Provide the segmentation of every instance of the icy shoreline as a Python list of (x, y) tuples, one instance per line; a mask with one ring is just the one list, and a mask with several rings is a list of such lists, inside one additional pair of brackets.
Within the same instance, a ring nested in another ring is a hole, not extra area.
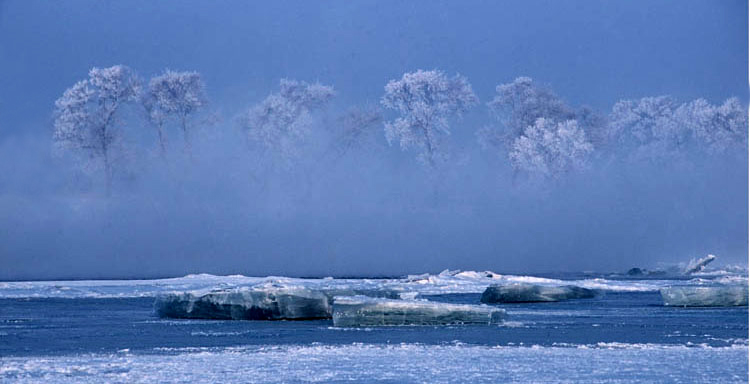
[(573, 280), (565, 280), (523, 275), (503, 275), (492, 272), (458, 271), (447, 271), (437, 274), (411, 275), (403, 278), (385, 279), (335, 279), (331, 278), (309, 279), (273, 276), (261, 277), (251, 277), (239, 275), (221, 276), (206, 274), (189, 275), (177, 278), (149, 280), (103, 280), (0, 282), (0, 298), (114, 298), (155, 297), (165, 294), (191, 291), (274, 285), (334, 292), (352, 292), (357, 295), (366, 292), (379, 292), (386, 297), (394, 298), (398, 294), (417, 295), (431, 295), (461, 293), (481, 293), (490, 285), (531, 284), (543, 286), (557, 286), (574, 285), (582, 288), (613, 292), (656, 292), (663, 288), (674, 286), (698, 286), (706, 284), (747, 284), (747, 272), (731, 271), (727, 272), (713, 271), (704, 273), (691, 279), (615, 279), (605, 276)]

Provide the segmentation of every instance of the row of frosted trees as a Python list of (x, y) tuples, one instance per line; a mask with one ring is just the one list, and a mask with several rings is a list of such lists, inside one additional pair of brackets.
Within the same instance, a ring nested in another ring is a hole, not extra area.
[(121, 127), (124, 121), (123, 110), (128, 104), (140, 104), (144, 118), (156, 131), (162, 157), (166, 155), (166, 137), (164, 129), (165, 124), (174, 121), (179, 125), (183, 133), (185, 150), (189, 155), (191, 151), (189, 118), (205, 106), (206, 100), (203, 83), (199, 74), (195, 72), (176, 72), (168, 70), (161, 75), (152, 78), (145, 88), (137, 76), (126, 66), (119, 65), (107, 68), (94, 68), (89, 71), (89, 78), (78, 82), (68, 89), (63, 94), (55, 103), (55, 114), (53, 140), (58, 148), (71, 151), (87, 160), (84, 164), (90, 167), (103, 169), (108, 195), (110, 190), (114, 171), (114, 166), (123, 151), (123, 135)]
[[(687, 153), (686, 149), (695, 149), (707, 154), (737, 150), (743, 154), (747, 144), (747, 111), (737, 98), (731, 98), (718, 106), (701, 99), (681, 104), (666, 96), (621, 101), (615, 104), (608, 116), (601, 116), (588, 107), (572, 108), (547, 87), (541, 86), (528, 77), (520, 77), (509, 83), (497, 85), (495, 97), (487, 103), (493, 121), (476, 131), (478, 142), (484, 149), (495, 152), (506, 158), (516, 173), (542, 179), (553, 178), (584, 168), (596, 153), (616, 154), (622, 158), (667, 158)], [(161, 155), (166, 157), (167, 149), (166, 125), (178, 126), (182, 133), (185, 153), (191, 157), (191, 133), (194, 117), (207, 106), (204, 83), (197, 72), (177, 72), (168, 70), (144, 83), (126, 66), (119, 65), (108, 68), (92, 68), (88, 78), (68, 88), (55, 103), (54, 140), (58, 148), (71, 151), (103, 169), (108, 192), (111, 185), (115, 158), (122, 150), (123, 125), (138, 125), (133, 116), (126, 116), (125, 105), (133, 106), (154, 130)], [(374, 131), (382, 128), (389, 144), (397, 143), (404, 150), (415, 151), (418, 159), (430, 169), (436, 169), (450, 160), (447, 144), (450, 138), (451, 125), (480, 102), (467, 79), (459, 75), (451, 77), (438, 70), (419, 70), (387, 82), (380, 102), (381, 107), (353, 107), (339, 119), (336, 147), (340, 153), (352, 148)], [(278, 90), (244, 112), (238, 120), (252, 148), (257, 148), (288, 165), (301, 157), (300, 150), (316, 126), (314, 115), (337, 95), (332, 86), (282, 79)], [(383, 118), (390, 113), (392, 119)]]

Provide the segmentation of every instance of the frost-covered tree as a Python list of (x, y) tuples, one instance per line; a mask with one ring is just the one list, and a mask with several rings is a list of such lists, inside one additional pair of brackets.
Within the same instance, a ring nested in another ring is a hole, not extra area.
[(665, 154), (673, 151), (678, 147), (687, 142), (688, 136), (688, 131), (678, 124), (675, 124), (674, 116), (677, 106), (672, 98), (664, 96), (657, 97), (647, 97), (636, 100), (621, 100), (614, 105), (609, 118), (608, 137), (621, 148), (629, 152), (634, 148), (641, 153)]
[(672, 98), (665, 96), (647, 97), (635, 100), (623, 100), (614, 105), (609, 118), (608, 134), (612, 140), (619, 144), (628, 157), (659, 159), (672, 158), (686, 155), (688, 149), (695, 149), (713, 153), (726, 151), (732, 149), (744, 149), (747, 144), (747, 111), (736, 98), (728, 99), (721, 105), (713, 105), (702, 99), (679, 105)]
[(144, 109), (146, 119), (157, 131), (161, 157), (166, 157), (166, 142), (167, 138), (164, 128), (168, 115), (159, 106), (155, 96), (150, 92), (146, 91), (141, 98), (140, 102)]
[(149, 119), (158, 129), (160, 145), (164, 150), (164, 138), (162, 127), (167, 118), (176, 118), (183, 133), (185, 150), (189, 155), (191, 151), (190, 129), (188, 125), (189, 118), (206, 105), (205, 87), (199, 73), (193, 71), (179, 72), (167, 70), (162, 74), (151, 79), (148, 86), (147, 94), (143, 99), (144, 107), (147, 111)]
[(353, 107), (349, 109), (341, 116), (337, 120), (335, 127), (333, 147), (333, 151), (337, 157), (341, 157), (351, 150), (361, 149), (371, 143), (374, 138), (374, 133), (380, 126), (383, 120), (382, 115), (376, 107), (371, 105)]
[(486, 147), (495, 147), (512, 142), (523, 133), (526, 128), (535, 124), (536, 120), (540, 118), (561, 122), (577, 118), (574, 110), (567, 106), (557, 95), (547, 88), (537, 85), (530, 77), (518, 77), (512, 83), (501, 84), (496, 87), (496, 95), (487, 105), (493, 115), (499, 122), (501, 126), (486, 126), (478, 131), (478, 137), (482, 145)]
[(137, 100), (140, 89), (140, 84), (136, 75), (127, 66), (117, 65), (107, 68), (92, 68), (89, 72), (89, 78), (78, 82), (66, 91), (55, 103), (53, 140), (58, 148), (82, 154), (88, 160), (87, 165), (92, 166), (100, 165), (104, 170), (107, 194), (110, 194), (115, 156), (114, 150), (120, 146), (121, 135), (118, 129), (120, 120), (119, 115), (123, 105)]
[(529, 77), (519, 77), (510, 83), (498, 85), (496, 89), (496, 96), (487, 104), (497, 124), (485, 126), (477, 131), (477, 138), (483, 148), (506, 153), (514, 170), (536, 177), (556, 177), (565, 172), (583, 167), (594, 148), (590, 132), (595, 132), (598, 140), (606, 121), (587, 106), (576, 110), (568, 106), (565, 102), (549, 89), (538, 85)]
[(684, 123), (687, 129), (694, 135), (695, 139), (702, 143), (709, 152), (716, 153), (731, 150), (740, 150), (744, 153), (747, 147), (748, 123), (748, 115), (746, 107), (741, 104), (737, 98), (729, 98), (721, 105), (713, 105), (703, 99), (698, 99), (680, 106), (675, 112), (676, 120)]
[(418, 152), (418, 159), (432, 167), (436, 166), (436, 160), (443, 155), (440, 148), (442, 137), (450, 134), (449, 119), (455, 116), (459, 117), (471, 107), (477, 104), (478, 100), (466, 78), (459, 75), (450, 78), (438, 70), (427, 71), (417, 70), (416, 72), (406, 73), (398, 80), (390, 80), (385, 87), (385, 93), (381, 100), (382, 105), (399, 113), (400, 117), (385, 123), (385, 134), (389, 143), (398, 140), (402, 149), (416, 148)]
[(584, 131), (578, 125), (577, 120), (568, 120), (560, 123), (550, 119), (538, 118), (535, 123), (525, 128), (522, 134), (513, 141), (509, 155), (511, 163), (516, 170), (522, 171), (534, 177), (558, 177), (566, 172), (585, 166), (587, 158), (593, 150), (593, 146), (588, 140)]
[(245, 129), (249, 141), (258, 145), (278, 156), (289, 165), (292, 160), (298, 157), (301, 144), (310, 133), (312, 125), (312, 112), (320, 108), (333, 98), (335, 94), (333, 87), (322, 85), (318, 83), (310, 84), (305, 82), (287, 79), (281, 79), (279, 92), (271, 94), (258, 104), (250, 108), (241, 120), (241, 125)]
[(607, 134), (607, 117), (601, 114), (588, 106), (582, 106), (576, 110), (575, 119), (579, 127), (583, 129), (588, 139), (593, 145), (595, 149), (604, 148), (610, 145)]

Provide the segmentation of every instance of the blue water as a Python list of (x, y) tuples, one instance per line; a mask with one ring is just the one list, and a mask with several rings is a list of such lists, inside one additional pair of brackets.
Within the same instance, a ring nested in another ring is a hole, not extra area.
[[(378, 344), (401, 343), (441, 344), (458, 342), (473, 345), (503, 346), (522, 345), (553, 346), (571, 344), (579, 345), (607, 343), (728, 346), (748, 337), (748, 307), (718, 308), (676, 308), (663, 306), (657, 292), (625, 293), (618, 292), (591, 299), (554, 303), (501, 305), (508, 311), (508, 324), (501, 326), (394, 327), (351, 330), (334, 328), (330, 320), (312, 321), (228, 321), (160, 319), (153, 313), (153, 298), (99, 299), (0, 299), (0, 356), (62, 355), (88, 353), (112, 353), (126, 348), (133, 352), (151, 353), (156, 348), (217, 347), (278, 344), (346, 344), (357, 343)], [(459, 303), (478, 303), (480, 294), (450, 294), (428, 297), (432, 300)]]

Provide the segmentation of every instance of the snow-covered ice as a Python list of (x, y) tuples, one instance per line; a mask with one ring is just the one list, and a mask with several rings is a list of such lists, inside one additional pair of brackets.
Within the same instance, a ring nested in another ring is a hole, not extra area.
[(554, 302), (564, 300), (590, 298), (595, 298), (597, 291), (572, 285), (550, 286), (522, 283), (517, 283), (508, 285), (494, 285), (487, 288), (483, 293), (481, 298), (481, 302), (486, 303), (512, 303), (535, 302)]
[(393, 300), (358, 296), (350, 297), (335, 297), (333, 308), (333, 318), (334, 326), (341, 327), (421, 325), (472, 324), (491, 324), (500, 323), (505, 315), (505, 310), (481, 305), (463, 305), (434, 302), (423, 300)]
[(569, 383), (574, 382), (597, 383), (670, 382), (747, 383), (748, 355), (747, 345), (716, 348), (617, 343), (552, 347), (540, 347), (401, 344), (379, 345), (354, 343), (345, 345), (321, 345), (255, 346), (220, 348), (160, 348), (151, 353), (84, 354), (80, 355), (4, 357), (0, 366), (0, 381), (35, 383), (102, 383), (106, 382), (149, 383), (175, 382), (188, 383), (245, 383), (249, 382), (276, 383), (384, 382), (393, 383), (455, 383), (460, 382), (483, 383)]
[(660, 289), (660, 292), (665, 305), (670, 306), (698, 307), (707, 306), (748, 306), (748, 285), (744, 284), (741, 285), (701, 286), (678, 286)]
[(155, 304), (155, 309), (159, 316), (173, 318), (216, 319), (249, 320), (313, 319), (330, 317), (330, 309), (328, 297), (322, 293), (305, 289), (280, 287), (250, 288), (245, 287), (210, 291), (211, 292), (189, 292), (169, 294), (157, 297)]

